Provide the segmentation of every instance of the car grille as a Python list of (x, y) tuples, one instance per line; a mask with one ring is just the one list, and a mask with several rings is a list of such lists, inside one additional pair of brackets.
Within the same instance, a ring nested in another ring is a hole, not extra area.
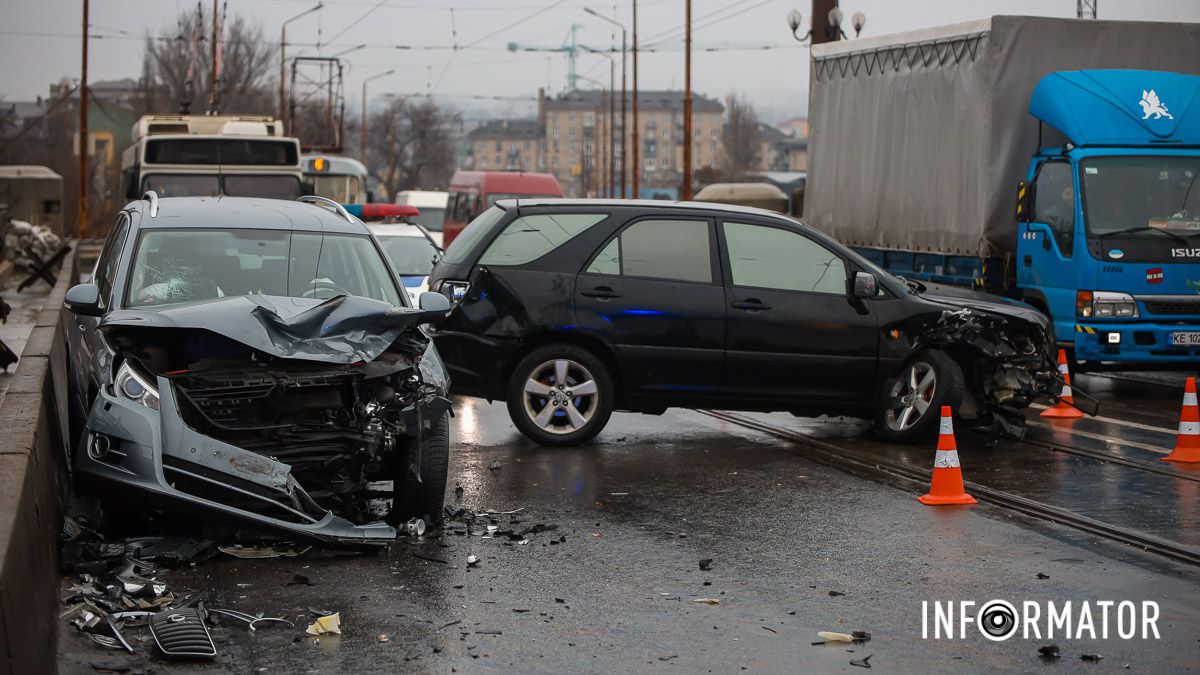
[(1160, 300), (1156, 300), (1144, 299), (1146, 309), (1149, 314), (1160, 315), (1195, 315), (1200, 314), (1200, 296), (1195, 299), (1185, 298), (1176, 298)]
[(180, 658), (211, 658), (216, 656), (216, 649), (199, 610), (191, 608), (158, 612), (150, 617), (149, 625), (154, 641), (165, 656)]

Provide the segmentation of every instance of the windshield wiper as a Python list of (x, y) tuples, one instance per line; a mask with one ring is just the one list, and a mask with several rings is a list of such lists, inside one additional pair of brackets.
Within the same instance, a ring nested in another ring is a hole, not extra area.
[(1099, 238), (1103, 239), (1108, 237), (1147, 231), (1157, 232), (1169, 237), (1181, 243), (1186, 243), (1186, 239), (1179, 235), (1161, 228), (1145, 226), (1139, 226), (1111, 232), (1099, 234)]

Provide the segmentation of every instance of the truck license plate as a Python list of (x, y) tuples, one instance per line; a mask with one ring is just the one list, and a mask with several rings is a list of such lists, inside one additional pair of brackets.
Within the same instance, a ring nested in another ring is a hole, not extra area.
[(1173, 346), (1200, 346), (1200, 332), (1174, 332), (1170, 334), (1170, 344)]

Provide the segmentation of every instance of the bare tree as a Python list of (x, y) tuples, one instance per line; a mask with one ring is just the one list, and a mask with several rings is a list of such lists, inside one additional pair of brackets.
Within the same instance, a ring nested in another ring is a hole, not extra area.
[(724, 151), (725, 168), (728, 174), (736, 175), (746, 172), (759, 165), (761, 151), (760, 125), (758, 115), (749, 100), (732, 92), (726, 99), (726, 122), (722, 135), (722, 143)]
[(368, 169), (392, 199), (399, 190), (425, 188), (447, 184), (454, 169), (454, 153), (453, 128), (461, 123), (461, 116), (457, 113), (445, 110), (431, 100), (409, 101), (397, 98), (392, 100), (382, 109), (370, 115), (366, 162)]
[[(149, 65), (148, 74), (158, 90), (154, 105), (167, 109), (159, 112), (202, 112), (207, 109), (211, 82), (211, 17), (207, 16), (203, 7), (197, 5), (196, 10), (182, 13), (175, 26), (167, 28), (158, 36), (146, 36), (146, 49)], [(274, 111), (275, 69), (277, 65), (275, 49), (264, 38), (261, 25), (252, 23), (236, 14), (223, 25), (218, 92), (219, 111), (227, 113), (265, 114)]]

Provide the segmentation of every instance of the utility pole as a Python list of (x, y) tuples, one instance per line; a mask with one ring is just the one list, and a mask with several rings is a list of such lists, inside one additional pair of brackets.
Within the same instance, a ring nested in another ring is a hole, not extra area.
[(215, 114), (217, 106), (218, 55), (218, 0), (213, 0), (212, 34), (211, 47), (211, 67), (209, 109), (209, 114)]
[(835, 31), (830, 29), (829, 22), (829, 12), (838, 7), (838, 0), (812, 0), (811, 27), (811, 44), (815, 45), (837, 40), (841, 37)]
[(368, 121), (367, 110), (368, 106), (367, 89), (367, 83), (371, 80), (387, 76), (394, 73), (395, 69), (363, 79), (362, 85), (361, 115), (360, 130), (360, 150), (359, 159), (365, 166), (366, 162), (366, 150)]
[[(619, 195), (624, 199), (626, 192), (626, 167), (628, 163), (628, 155), (626, 151), (627, 105), (626, 96), (627, 86), (626, 75), (628, 62), (627, 31), (624, 25), (593, 10), (585, 7), (584, 11), (621, 29), (622, 36), (621, 51), (621, 103), (620, 132), (618, 144), (620, 154)], [(614, 161), (617, 156), (614, 152)]]
[(690, 201), (692, 197), (692, 149), (693, 145), (692, 118), (691, 61), (692, 39), (692, 5), (691, 0), (685, 0), (685, 66), (683, 112), (683, 183), (681, 191), (681, 200)]
[(632, 50), (633, 72), (632, 95), (632, 122), (633, 126), (632, 135), (632, 198), (637, 198), (639, 194), (639, 188), (641, 168), (640, 162), (638, 101), (638, 50), (637, 27), (637, 0), (632, 0), (633, 36)]
[(89, 31), (89, 0), (83, 0), (82, 37), (82, 53), (81, 76), (79, 91), (80, 98), (79, 141), (79, 179), (77, 209), (77, 238), (83, 239), (87, 232), (89, 174), (88, 121), (88, 53)]
[(1093, 19), (1097, 19), (1097, 8), (1098, 0), (1077, 0), (1077, 18), (1082, 19), (1088, 18)]
[(615, 83), (615, 65), (610, 57), (609, 111), (607, 132), (608, 136), (608, 195), (611, 199), (615, 194), (615, 163), (616, 159), (615, 148), (615, 103), (616, 97), (614, 89)]
[(285, 84), (285, 64), (286, 26), (291, 22), (323, 8), (323, 3), (318, 1), (317, 5), (294, 16), (283, 22), (281, 26), (280, 46), (279, 53), (280, 65), (279, 69), (280, 73), (279, 78), (279, 119), (283, 122), (286, 130), (286, 105), (285, 101), (286, 97)]

